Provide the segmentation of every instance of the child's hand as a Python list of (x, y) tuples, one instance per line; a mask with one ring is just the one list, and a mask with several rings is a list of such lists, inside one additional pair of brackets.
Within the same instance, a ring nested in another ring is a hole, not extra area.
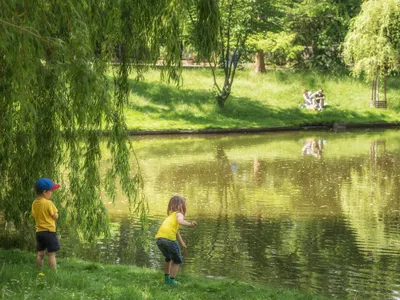
[(187, 249), (187, 245), (183, 242), (182, 241), (181, 245), (183, 253), (186, 253)]
[(191, 223), (191, 227), (193, 227), (197, 226), (197, 222), (196, 221), (192, 221)]

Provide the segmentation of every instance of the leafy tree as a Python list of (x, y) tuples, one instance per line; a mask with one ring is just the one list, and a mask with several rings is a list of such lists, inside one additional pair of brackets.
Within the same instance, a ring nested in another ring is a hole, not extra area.
[[(270, 18), (273, 7), (269, 0), (214, 0), (212, 8), (213, 12), (213, 28), (217, 27), (218, 31), (217, 38), (207, 42), (208, 45), (207, 52), (200, 52), (201, 56), (208, 58), (214, 80), (214, 87), (216, 91), (216, 101), (219, 107), (223, 108), (231, 92), (236, 70), (240, 60), (248, 52), (247, 41), (251, 34), (259, 32), (272, 25)], [(191, 17), (191, 36), (193, 45), (202, 45), (198, 41), (205, 41), (203, 34), (206, 29), (196, 18)], [(218, 80), (217, 69), (221, 67), (224, 75), (222, 84)], [(193, 6), (189, 6), (189, 11), (194, 11)]]
[(400, 58), (400, 0), (384, 0), (380, 1), (370, 0), (363, 3), (361, 13), (354, 19), (349, 32), (346, 37), (344, 52), (345, 61), (350, 65), (354, 76), (365, 74), (366, 80), (372, 80), (372, 103), (379, 101), (378, 90), (379, 77), (384, 79), (384, 102), (386, 102), (386, 76), (393, 70), (397, 68)]
[[(143, 183), (138, 170), (132, 173), (129, 160), (132, 150), (127, 139), (127, 130), (124, 118), (124, 110), (130, 90), (127, 77), (134, 71), (139, 77), (149, 64), (154, 63), (162, 52), (166, 66), (162, 73), (169, 79), (180, 80), (180, 59), (181, 17), (185, 12), (185, 0), (145, 0), (141, 1), (125, 0), (80, 1), (58, 0), (49, 2), (44, 0), (26, 1), (0, 1), (0, 137), (0, 213), (4, 215), (6, 221), (21, 227), (31, 224), (30, 209), (34, 195), (32, 186), (38, 177), (49, 177), (62, 182), (65, 188), (59, 193), (54, 194), (57, 205), (64, 207), (62, 215), (64, 221), (86, 238), (108, 232), (108, 215), (102, 203), (101, 194), (103, 190), (113, 199), (117, 191), (116, 180), (118, 179), (122, 190), (130, 200), (133, 208), (140, 216), (145, 214), (146, 204), (139, 190)], [(103, 151), (100, 147), (102, 139), (102, 130), (108, 133), (106, 147), (110, 157), (110, 166), (105, 173), (99, 171), (99, 164)], [(118, 65), (112, 68), (109, 63), (116, 60), (116, 45), (120, 48)], [(198, 21), (207, 24), (207, 13), (198, 16)], [(212, 0), (198, 0), (203, 6)], [(215, 32), (211, 30), (205, 36), (210, 36)], [(108, 79), (111, 74), (113, 83)]]
[[(285, 0), (273, 1), (273, 6), (269, 7), (267, 12), (268, 14), (268, 23), (265, 23), (264, 26), (260, 27), (250, 35), (247, 42), (247, 46), (250, 51), (255, 54), (255, 72), (265, 72), (265, 58), (268, 60), (266, 61), (275, 65), (280, 64), (273, 60), (273, 58), (278, 57), (283, 58), (281, 57), (292, 56), (288, 53), (283, 53), (288, 51), (292, 52), (292, 50), (288, 50), (286, 42), (283, 40), (291, 39), (290, 44), (296, 35), (284, 32), (285, 26), (284, 22), (288, 5)], [(264, 12), (259, 15), (259, 18), (263, 20), (267, 17)]]
[(295, 44), (296, 35), (293, 33), (282, 31), (277, 33), (269, 32), (266, 35), (262, 34), (252, 36), (249, 40), (248, 44), (258, 50), (256, 56), (256, 68), (260, 68), (262, 71), (262, 62), (260, 62), (261, 66), (258, 66), (257, 62), (257, 58), (263, 60), (264, 55), (267, 62), (272, 65), (283, 66), (289, 66), (297, 61), (298, 56), (303, 52), (304, 48), (303, 46)]
[(285, 32), (289, 32), (296, 35), (294, 45), (300, 45), (304, 47), (304, 51), (297, 59), (299, 67), (318, 68), (323, 70), (343, 67), (342, 56), (341, 58), (342, 44), (346, 35), (352, 18), (358, 14), (362, 0), (352, 0), (348, 1), (336, 0), (296, 0), (294, 1), (285, 1), (286, 11), (286, 15), (283, 21), (284, 23)]

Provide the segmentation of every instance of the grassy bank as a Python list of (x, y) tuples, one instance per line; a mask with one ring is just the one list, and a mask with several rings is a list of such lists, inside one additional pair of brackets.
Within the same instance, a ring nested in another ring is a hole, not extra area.
[(57, 273), (45, 267), (40, 271), (34, 266), (35, 254), (14, 250), (6, 250), (0, 249), (0, 298), (5, 299), (131, 299), (259, 299), (322, 299), (322, 297), (303, 294), (294, 291), (286, 290), (268, 289), (234, 281), (199, 278), (184, 276), (179, 276), (182, 284), (178, 286), (165, 286), (162, 282), (162, 273), (155, 270), (139, 268), (134, 266), (104, 265), (81, 261), (74, 259), (59, 259)]
[[(180, 88), (160, 82), (159, 70), (153, 70), (145, 74), (145, 81), (137, 82), (132, 78), (130, 82), (132, 89), (129, 106), (126, 112), (128, 128), (135, 130), (199, 129), (220, 128), (239, 128), (285, 126), (320, 125), (331, 124), (335, 122), (358, 123), (391, 122), (400, 122), (400, 95), (397, 83), (398, 78), (389, 78), (388, 83), (388, 109), (375, 109), (369, 107), (370, 91), (370, 86), (362, 81), (346, 76), (312, 73), (298, 73), (287, 70), (281, 71), (269, 71), (264, 74), (257, 74), (251, 69), (240, 70), (237, 74), (231, 96), (228, 100), (224, 109), (217, 108), (212, 94), (213, 81), (209, 69), (184, 69), (183, 74), (183, 86)], [(314, 91), (323, 87), (326, 97), (327, 108), (322, 113), (298, 108), (302, 101), (302, 91), (304, 87)]]

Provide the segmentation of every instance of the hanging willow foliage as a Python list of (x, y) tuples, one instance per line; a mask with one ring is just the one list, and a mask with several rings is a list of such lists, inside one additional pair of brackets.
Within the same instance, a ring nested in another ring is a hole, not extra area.
[[(31, 205), (34, 198), (33, 186), (38, 177), (49, 177), (64, 184), (62, 191), (53, 194), (54, 201), (61, 210), (62, 222), (77, 230), (85, 239), (108, 233), (108, 216), (100, 196), (104, 189), (112, 200), (117, 194), (117, 181), (130, 200), (133, 208), (138, 214), (144, 216), (146, 212), (146, 204), (140, 192), (143, 182), (137, 170), (132, 171), (129, 159), (133, 151), (128, 140), (124, 112), (130, 90), (128, 76), (135, 71), (139, 78), (149, 65), (154, 64), (162, 53), (166, 66), (163, 70), (164, 77), (180, 81), (180, 44), (181, 16), (185, 13), (183, 0), (124, 0), (80, 1), (58, 0), (34, 0), (30, 1), (11, 0), (0, 2), (0, 138), (0, 212), (6, 221), (18, 227), (32, 226)], [(109, 153), (111, 163), (106, 171), (98, 169), (104, 152)], [(101, 149), (101, 143), (106, 140), (106, 150)], [(117, 56), (119, 64), (111, 67)], [(108, 134), (104, 140), (102, 134), (105, 130)], [(211, 30), (208, 35), (216, 34)], [(205, 3), (210, 0), (198, 0)]]
[(363, 74), (367, 81), (375, 79), (376, 75), (385, 76), (392, 71), (398, 68), (400, 53), (400, 0), (370, 0), (363, 2), (361, 11), (359, 15), (353, 19), (345, 40), (343, 53), (346, 63), (351, 66), (352, 73), (355, 77)]

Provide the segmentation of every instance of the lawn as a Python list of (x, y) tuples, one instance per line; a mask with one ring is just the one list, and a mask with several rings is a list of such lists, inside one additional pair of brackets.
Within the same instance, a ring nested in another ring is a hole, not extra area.
[[(331, 125), (336, 122), (355, 123), (367, 123), (384, 122), (393, 123), (400, 122), (400, 85), (396, 85), (398, 78), (394, 77), (388, 79), (388, 109), (369, 108), (370, 92), (369, 84), (346, 75), (336, 75), (315, 73), (296, 72), (288, 70), (270, 70), (263, 74), (254, 73), (252, 69), (246, 68), (238, 71), (233, 86), (232, 93), (224, 108), (220, 109), (216, 106), (213, 95), (213, 80), (209, 69), (203, 68), (183, 69), (183, 84), (179, 87), (173, 84), (168, 84), (161, 81), (159, 70), (152, 70), (146, 73), (144, 81), (136, 81), (132, 75), (130, 82), (131, 88), (129, 104), (125, 112), (128, 129), (135, 130), (216, 129), (225, 128), (252, 128), (286, 126)], [(312, 91), (323, 88), (328, 106), (324, 111), (320, 112), (298, 108), (302, 101), (302, 91), (305, 87)]]
[(39, 271), (34, 265), (36, 254), (15, 250), (4, 250), (0, 249), (0, 299), (107, 299), (158, 299), (162, 300), (175, 299), (277, 299), (287, 300), (294, 299), (324, 299), (323, 297), (299, 292), (294, 290), (270, 289), (236, 281), (184, 276), (179, 277), (182, 283), (178, 286), (167, 286), (163, 284), (163, 273), (160, 271), (132, 266), (114, 265), (105, 265), (73, 259), (58, 259), (58, 268), (56, 272), (45, 267)]

